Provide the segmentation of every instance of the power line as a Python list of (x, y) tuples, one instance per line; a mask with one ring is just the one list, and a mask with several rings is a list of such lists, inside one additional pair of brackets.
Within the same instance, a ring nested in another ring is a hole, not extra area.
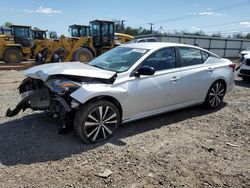
[(242, 20), (240, 21), (230, 22), (219, 24), (210, 25), (198, 26), (198, 28), (209, 28), (213, 27), (222, 26), (234, 24), (237, 24), (241, 22), (250, 22), (250, 20)]
[[(177, 17), (165, 19), (156, 21), (155, 21), (150, 22), (155, 24), (158, 23), (169, 22), (173, 21), (182, 20), (198, 17), (203, 16), (202, 14), (193, 14), (189, 15), (185, 15)], [(212, 9), (206, 12), (217, 11), (228, 11), (226, 10), (237, 8), (242, 6), (246, 6), (247, 5), (245, 4), (250, 2), (250, 0), (246, 0), (248, 1), (245, 1), (229, 5), (213, 9)], [(250, 5), (250, 4), (246, 4), (249, 5)], [(145, 22), (144, 24), (146, 24)]]
[[(197, 26), (193, 26), (196, 27), (198, 29), (203, 30), (201, 29), (207, 28), (211, 28), (221, 26), (223, 26), (235, 24), (239, 24), (241, 22), (249, 22), (250, 25), (250, 20), (241, 20), (239, 21), (229, 22), (218, 24), (209, 25)], [(185, 27), (187, 28), (181, 28), (184, 29), (190, 29), (190, 27)]]
[[(232, 30), (228, 30), (216, 31), (222, 34), (229, 33), (234, 33), (241, 32), (239, 33), (246, 32), (250, 32), (250, 28), (248, 29), (238, 29), (234, 30), (230, 29)], [(206, 32), (206, 34), (212, 34), (217, 32)]]

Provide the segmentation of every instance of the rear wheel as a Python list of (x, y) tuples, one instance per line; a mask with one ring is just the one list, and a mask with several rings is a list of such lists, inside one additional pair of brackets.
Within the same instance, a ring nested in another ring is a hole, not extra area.
[(221, 81), (217, 81), (213, 83), (208, 92), (204, 103), (206, 107), (211, 108), (209, 109), (214, 109), (219, 108), (222, 102), (225, 95), (226, 89), (225, 83)]
[(88, 62), (90, 61), (94, 58), (92, 53), (89, 49), (85, 48), (78, 48), (74, 53), (73, 57), (73, 61)]
[(79, 109), (76, 114), (74, 124), (74, 128), (77, 135), (86, 143), (94, 143), (103, 141), (108, 139), (115, 133), (119, 126), (121, 121), (121, 116), (118, 109), (117, 108), (114, 104), (108, 101), (101, 100), (94, 103), (90, 103), (79, 108)]
[(7, 49), (4, 53), (4, 58), (3, 58), (6, 63), (21, 63), (23, 58), (22, 52), (19, 49), (15, 48), (11, 48)]

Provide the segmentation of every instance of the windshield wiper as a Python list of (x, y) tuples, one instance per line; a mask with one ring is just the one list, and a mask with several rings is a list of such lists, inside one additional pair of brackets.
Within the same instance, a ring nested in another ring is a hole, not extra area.
[(92, 66), (98, 68), (106, 70), (104, 68), (96, 65), (93, 65), (89, 64)]

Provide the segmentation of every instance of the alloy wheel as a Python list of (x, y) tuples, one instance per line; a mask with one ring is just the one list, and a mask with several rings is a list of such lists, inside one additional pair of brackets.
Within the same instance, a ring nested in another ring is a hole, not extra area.
[(223, 98), (225, 94), (225, 87), (223, 83), (217, 82), (212, 86), (212, 87), (210, 91), (208, 100), (211, 107), (215, 108), (219, 106), (222, 102)]
[(117, 126), (118, 122), (118, 116), (114, 109), (112, 107), (108, 106), (100, 106), (96, 108), (89, 113), (86, 120), (84, 124), (84, 130), (86, 137), (92, 141), (93, 142), (98, 142), (104, 140), (105, 140), (111, 136), (114, 132)]

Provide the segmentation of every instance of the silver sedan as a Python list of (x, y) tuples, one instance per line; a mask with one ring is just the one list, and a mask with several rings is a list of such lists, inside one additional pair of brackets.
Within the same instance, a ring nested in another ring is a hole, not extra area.
[(24, 72), (27, 77), (19, 87), (20, 92), (23, 98), (14, 110), (7, 110), (7, 116), (14, 116), (22, 109), (31, 108), (35, 110), (48, 110), (61, 116), (71, 122), (67, 127), (72, 127), (78, 136), (86, 143), (100, 142), (109, 138), (114, 134), (120, 124), (178, 109), (199, 104), (204, 104), (207, 108), (216, 109), (220, 106), (226, 93), (232, 90), (234, 83), (234, 71), (235, 65), (230, 61), (201, 48), (182, 44), (153, 42), (151, 43), (142, 43), (128, 44), (117, 47), (98, 57), (87, 64), (76, 62), (47, 64), (34, 67)]

